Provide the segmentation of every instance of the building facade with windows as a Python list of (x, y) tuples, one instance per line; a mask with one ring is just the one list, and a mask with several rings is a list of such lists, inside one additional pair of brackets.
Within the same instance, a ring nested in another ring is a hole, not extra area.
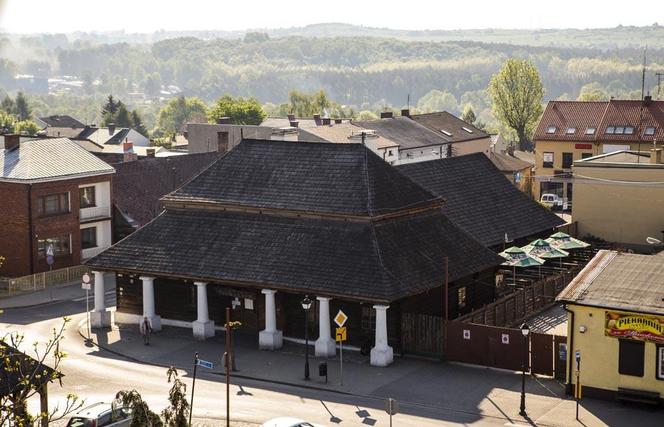
[[(568, 310), (568, 329), (567, 352), (568, 358), (567, 381), (570, 391), (577, 382), (577, 370), (583, 396), (603, 398), (612, 400), (624, 393), (650, 395), (664, 401), (664, 300), (664, 254), (650, 255), (641, 255), (601, 250), (557, 298)], [(578, 351), (580, 356), (580, 366), (577, 366), (576, 357)]]
[(16, 277), (80, 264), (82, 260), (90, 258), (111, 245), (112, 167), (68, 139), (62, 138), (34, 140), (19, 143), (18, 139), (5, 136), (5, 149), (0, 151), (0, 215), (3, 219), (3, 226), (0, 230), (0, 254), (7, 259), (0, 269), (0, 276)]
[(651, 148), (653, 143), (661, 145), (664, 141), (664, 101), (654, 101), (648, 96), (643, 101), (625, 100), (595, 101), (550, 101), (534, 134), (535, 150), (535, 178), (533, 182), (533, 195), (538, 201), (543, 193), (555, 194), (572, 202), (574, 178), (572, 174), (572, 166), (575, 161), (599, 155), (622, 150), (640, 151)]

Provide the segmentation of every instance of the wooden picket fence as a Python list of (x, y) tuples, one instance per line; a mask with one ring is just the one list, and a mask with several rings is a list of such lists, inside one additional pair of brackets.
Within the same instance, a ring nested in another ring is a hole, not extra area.
[(80, 265), (56, 270), (48, 271), (31, 275), (14, 278), (0, 279), (0, 297), (27, 293), (68, 284), (79, 282), (83, 274), (90, 271), (88, 266)]

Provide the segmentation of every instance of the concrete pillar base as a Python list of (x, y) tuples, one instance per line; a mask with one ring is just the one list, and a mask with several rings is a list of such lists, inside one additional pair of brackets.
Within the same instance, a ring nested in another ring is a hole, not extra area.
[(90, 324), (92, 328), (100, 328), (111, 327), (113, 322), (113, 317), (111, 311), (103, 310), (105, 311), (92, 311), (90, 314)]
[[(161, 317), (157, 315), (153, 315), (155, 316), (147, 316), (150, 321), (152, 328), (152, 332), (160, 331), (162, 330)], [(143, 321), (143, 316), (139, 321), (139, 326)]]
[(334, 357), (336, 354), (336, 347), (335, 343), (332, 339), (328, 337), (329, 338), (319, 338), (315, 343), (315, 357)]
[(259, 332), (259, 348), (262, 350), (275, 350), (281, 348), (283, 345), (283, 336), (282, 331), (278, 330), (272, 331), (268, 331), (264, 330)]
[(373, 366), (377, 366), (384, 367), (390, 365), (393, 361), (393, 350), (391, 346), (387, 346), (381, 348), (375, 347), (371, 349), (370, 356), (370, 364)]
[(198, 321), (194, 321), (192, 324), (193, 334), (194, 338), (198, 340), (204, 340), (211, 337), (215, 336), (215, 326), (214, 321), (208, 321), (204, 322)]

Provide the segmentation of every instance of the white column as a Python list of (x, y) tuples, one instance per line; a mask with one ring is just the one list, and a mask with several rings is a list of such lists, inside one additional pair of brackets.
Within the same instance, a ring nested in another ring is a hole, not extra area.
[(319, 297), (315, 298), (319, 301), (319, 337), (315, 343), (315, 355), (318, 357), (333, 357), (336, 353), (335, 341), (331, 338), (330, 317), (329, 302), (331, 298), (323, 297)]
[(203, 340), (215, 335), (215, 327), (214, 322), (209, 319), (207, 292), (207, 283), (203, 282), (193, 282), (197, 289), (196, 291), (197, 297), (197, 320), (193, 322), (192, 326), (193, 328), (193, 334), (196, 339)]
[(112, 326), (112, 313), (106, 310), (105, 303), (104, 273), (99, 271), (93, 271), (94, 281), (94, 309), (91, 313), (90, 316), (91, 327), (97, 328), (108, 327)]
[(259, 332), (259, 349), (274, 350), (282, 347), (283, 341), (283, 336), (282, 331), (277, 330), (276, 325), (276, 317), (275, 290), (265, 289), (261, 291), (265, 296), (265, 329)]
[(370, 363), (374, 366), (387, 366), (393, 362), (393, 349), (388, 345), (387, 328), (387, 319), (386, 312), (389, 306), (383, 305), (375, 305), (372, 307), (376, 310), (375, 327), (375, 344), (370, 353)]
[(161, 330), (161, 320), (160, 316), (156, 315), (155, 307), (154, 288), (154, 282), (155, 278), (150, 276), (139, 276), (142, 283), (143, 315), (143, 316), (148, 318), (151, 323), (153, 332)]

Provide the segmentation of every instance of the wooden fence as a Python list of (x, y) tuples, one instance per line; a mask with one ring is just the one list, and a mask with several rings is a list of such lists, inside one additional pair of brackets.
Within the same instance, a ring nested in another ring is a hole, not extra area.
[(516, 326), (527, 318), (548, 307), (554, 302), (555, 298), (580, 271), (584, 265), (579, 265), (558, 274), (533, 283), (521, 289), (507, 295), (479, 309), (458, 318), (454, 321), (504, 327)]
[(83, 274), (90, 271), (87, 266), (80, 265), (77, 266), (54, 270), (16, 278), (0, 279), (0, 296), (8, 296), (42, 290), (51, 287), (56, 287), (80, 281)]

